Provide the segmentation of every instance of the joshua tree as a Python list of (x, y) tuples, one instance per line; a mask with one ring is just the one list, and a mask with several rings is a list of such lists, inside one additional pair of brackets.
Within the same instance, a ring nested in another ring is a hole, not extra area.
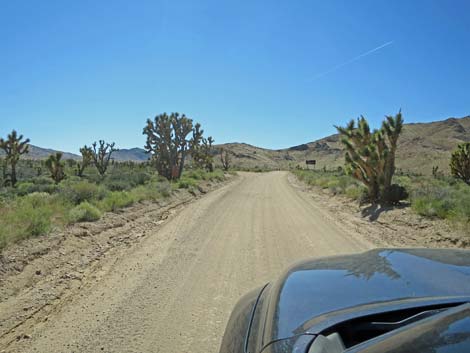
[(119, 149), (114, 148), (115, 143), (107, 143), (103, 140), (99, 140), (99, 147), (96, 141), (92, 144), (91, 155), (93, 162), (102, 178), (104, 176), (107, 170), (111, 157), (112, 153)]
[(223, 169), (225, 170), (223, 171), (228, 171), (230, 167), (231, 161), (231, 157), (229, 151), (226, 150), (222, 148), (221, 151), (220, 157)]
[(470, 186), (470, 142), (466, 142), (468, 143), (463, 143), (458, 145), (457, 149), (452, 153), (450, 164), (451, 172), (453, 176), (457, 178), (462, 180)]
[(43, 169), (44, 161), (38, 161), (38, 162), (35, 167), (36, 175), (37, 177), (41, 176)]
[[(23, 141), (23, 135), (18, 136), (16, 131), (14, 129), (7, 137), (7, 139), (0, 138), (0, 149), (4, 150), (6, 155), (5, 158), (6, 167), (9, 163), (11, 170), (9, 176), (9, 180), (10, 184), (14, 187), (17, 181), (16, 166), (20, 158), (20, 156), (29, 152), (29, 145), (30, 140), (28, 138)], [(8, 176), (6, 176), (5, 183), (8, 179)]]
[(7, 174), (7, 166), (6, 159), (4, 158), (0, 158), (0, 167), (2, 170), (2, 175), (1, 173), (2, 178), (1, 180), (2, 182), (1, 186), (5, 184), (8, 177)]
[(401, 111), (394, 116), (387, 116), (379, 130), (371, 131), (368, 123), (363, 116), (359, 118), (356, 125), (352, 119), (346, 127), (336, 127), (341, 136), (341, 142), (345, 146), (346, 150), (345, 158), (347, 171), (355, 178), (362, 182), (368, 188), (368, 197), (371, 202), (397, 203), (398, 201), (407, 197), (406, 191), (401, 187), (397, 185), (392, 185), (392, 180), (395, 170), (395, 156), (398, 139), (403, 127), (403, 120)]
[(83, 177), (83, 173), (86, 167), (91, 164), (91, 163), (93, 159), (93, 150), (89, 147), (85, 145), (84, 147), (80, 148), (80, 152), (82, 156), (82, 161), (77, 163), (76, 173), (78, 177)]
[(50, 173), (51, 178), (55, 181), (56, 184), (60, 183), (65, 177), (64, 166), (65, 168), (64, 162), (60, 159), (62, 159), (62, 152), (56, 152), (56, 153), (49, 156), (45, 163), (46, 167), (47, 167)]
[(153, 162), (154, 162), (158, 173), (170, 180), (179, 178), (183, 171), (185, 159), (190, 149), (191, 143), (187, 136), (193, 131), (193, 121), (182, 114), (180, 117), (179, 113), (172, 113), (169, 115), (164, 113), (156, 116), (154, 120), (148, 119), (147, 124), (143, 130), (143, 134), (147, 135), (147, 139), (145, 147), (146, 151), (151, 154)]
[(215, 141), (212, 137), (213, 136), (209, 136), (207, 139), (203, 139), (203, 148), (205, 160), (205, 166), (208, 171), (212, 172), (214, 168), (213, 165), (213, 159), (212, 146)]
[(209, 171), (213, 171), (213, 162), (212, 147), (214, 140), (210, 135), (207, 139), (203, 137), (204, 130), (200, 129), (200, 125), (201, 124), (197, 123), (193, 131), (193, 136), (190, 142), (191, 152), (192, 159), (194, 164), (199, 168), (204, 168)]

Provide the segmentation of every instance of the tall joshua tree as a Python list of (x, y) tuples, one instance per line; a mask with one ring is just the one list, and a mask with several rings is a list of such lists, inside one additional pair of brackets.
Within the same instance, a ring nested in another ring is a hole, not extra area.
[(57, 184), (64, 179), (66, 175), (65, 174), (64, 169), (65, 165), (63, 161), (62, 160), (62, 156), (63, 156), (62, 152), (56, 152), (56, 153), (49, 156), (45, 163), (45, 164), (49, 171), (51, 177), (54, 181)]
[(115, 146), (115, 143), (107, 143), (103, 140), (99, 140), (99, 143), (95, 142), (92, 144), (91, 155), (93, 162), (102, 178), (104, 176), (108, 168), (112, 153), (118, 150)]
[(466, 142), (468, 143), (463, 143), (458, 145), (457, 149), (452, 153), (450, 164), (451, 172), (453, 176), (457, 178), (462, 180), (470, 186), (470, 142)]
[(154, 162), (158, 173), (170, 180), (179, 178), (182, 174), (186, 157), (190, 149), (191, 144), (188, 136), (193, 130), (193, 119), (187, 118), (184, 114), (174, 113), (169, 114), (163, 113), (155, 117), (154, 120), (148, 119), (147, 124), (143, 130), (143, 134), (147, 135), (147, 139), (145, 147), (146, 151), (151, 154), (153, 162)]
[(29, 152), (29, 144), (30, 140), (28, 139), (23, 140), (23, 135), (18, 135), (14, 129), (7, 137), (7, 139), (0, 138), (0, 149), (4, 150), (5, 154), (5, 160), (6, 166), (9, 165), (11, 169), (9, 176), (9, 180), (10, 184), (14, 187), (17, 181), (16, 167), (21, 155), (25, 154)]
[(224, 149), (221, 149), (220, 159), (221, 159), (222, 166), (224, 170), (224, 171), (228, 171), (230, 167), (231, 163), (231, 157), (229, 151)]
[(395, 157), (397, 148), (398, 140), (403, 128), (403, 123), (404, 121), (400, 110), (395, 116), (386, 116), (384, 121), (382, 122), (382, 126), (381, 130), (385, 136), (386, 140), (384, 144), (384, 148), (383, 153), (385, 158), (384, 171), (384, 189), (390, 188), (392, 184), (392, 179), (396, 169), (395, 164)]
[(406, 191), (402, 188), (396, 185), (392, 185), (392, 180), (395, 170), (395, 155), (397, 147), (398, 139), (403, 127), (403, 120), (401, 111), (394, 116), (386, 116), (380, 129), (371, 131), (367, 121), (362, 115), (357, 121), (357, 127), (354, 120), (351, 120), (346, 127), (336, 127), (341, 136), (341, 143), (345, 146), (346, 150), (345, 158), (346, 162), (346, 170), (355, 178), (362, 182), (368, 188), (368, 197), (371, 202), (395, 203), (402, 199), (407, 197)]
[(203, 137), (203, 131), (199, 123), (197, 123), (193, 131), (193, 136), (191, 140), (190, 139), (191, 154), (194, 164), (199, 168), (204, 168), (209, 171), (213, 171), (213, 163), (212, 146), (215, 141), (210, 135), (207, 139)]
[(89, 147), (85, 145), (84, 147), (80, 148), (80, 152), (82, 156), (82, 161), (77, 163), (76, 172), (78, 177), (83, 177), (83, 174), (86, 167), (91, 164), (91, 163), (93, 159), (93, 150)]

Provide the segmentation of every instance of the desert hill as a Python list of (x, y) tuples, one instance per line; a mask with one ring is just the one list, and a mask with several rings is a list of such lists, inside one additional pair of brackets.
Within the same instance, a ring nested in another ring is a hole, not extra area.
[[(148, 155), (146, 154), (144, 149), (138, 148), (132, 148), (130, 149), (120, 149), (113, 153), (112, 157), (117, 161), (145, 161), (148, 159)], [(28, 159), (36, 159), (40, 160), (45, 159), (50, 155), (60, 151), (52, 149), (39, 147), (34, 145), (30, 144), (29, 149), (29, 153), (21, 157)], [(63, 160), (67, 159), (80, 160), (81, 156), (80, 155), (68, 152), (63, 152)], [(0, 156), (4, 155), (4, 151), (0, 151)]]
[[(470, 115), (462, 118), (449, 118), (445, 120), (426, 123), (411, 123), (405, 124), (399, 143), (397, 154), (397, 167), (403, 170), (426, 174), (430, 174), (433, 166), (439, 166), (439, 170), (445, 173), (449, 173), (449, 160), (451, 153), (459, 143), (470, 141)], [(214, 145), (215, 164), (220, 166), (220, 151), (224, 149), (230, 151), (232, 155), (232, 165), (239, 168), (282, 169), (291, 168), (298, 165), (305, 167), (305, 159), (314, 159), (318, 162), (316, 168), (322, 168), (333, 169), (344, 164), (343, 150), (338, 135), (334, 134), (318, 140), (283, 149), (275, 150), (262, 148), (244, 143), (230, 143)], [(148, 157), (143, 148), (132, 148), (130, 149), (121, 149), (113, 154), (113, 158), (117, 161), (146, 161)], [(26, 158), (39, 159), (44, 159), (57, 151), (30, 145), (30, 151)], [(80, 155), (64, 152), (64, 159), (80, 159)]]
[[(426, 123), (413, 123), (405, 124), (399, 143), (397, 154), (397, 167), (403, 170), (426, 174), (431, 173), (433, 166), (439, 166), (439, 170), (449, 174), (449, 161), (451, 153), (459, 143), (470, 141), (470, 116), (460, 118), (451, 118), (441, 121)], [(343, 150), (338, 135), (335, 134), (315, 141), (279, 150), (271, 150), (240, 143), (217, 145), (217, 149), (224, 148), (233, 152), (233, 165), (249, 168), (255, 167), (273, 169), (291, 167), (298, 165), (305, 166), (305, 159), (316, 159), (318, 168), (325, 168), (332, 169), (344, 164)], [(219, 157), (216, 157), (216, 162), (219, 162)]]

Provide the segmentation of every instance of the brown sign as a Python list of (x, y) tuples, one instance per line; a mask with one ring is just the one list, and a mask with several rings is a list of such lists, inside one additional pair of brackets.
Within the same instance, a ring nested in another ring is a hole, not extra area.
[(315, 165), (316, 164), (316, 160), (306, 160), (306, 164), (309, 165)]

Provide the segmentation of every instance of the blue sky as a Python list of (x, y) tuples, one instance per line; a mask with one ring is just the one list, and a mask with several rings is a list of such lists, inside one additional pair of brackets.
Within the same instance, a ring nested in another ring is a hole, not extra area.
[(144, 143), (142, 132), (146, 119), (162, 112), (180, 111), (202, 124), (207, 133), (215, 137), (217, 143), (239, 141), (270, 148), (282, 148), (314, 140), (335, 132), (332, 124), (343, 124), (362, 113), (377, 125), (384, 115), (395, 113), (401, 106), (406, 122), (430, 121), (470, 115), (470, 1), (449, 0), (433, 1), (364, 0), (358, 1), (272, 1), (177, 1), (19, 1), (1, 1), (0, 11), (0, 135), (4, 136), (14, 128), (31, 138), (32, 144), (75, 152), (81, 146), (101, 138), (115, 142), (120, 147), (142, 147)]

